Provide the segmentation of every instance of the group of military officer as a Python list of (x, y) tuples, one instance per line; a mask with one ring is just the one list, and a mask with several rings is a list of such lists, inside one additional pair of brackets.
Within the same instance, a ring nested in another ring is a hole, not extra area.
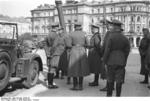
[[(106, 88), (101, 90), (107, 90), (107, 96), (112, 96), (115, 81), (116, 83), (116, 96), (120, 96), (121, 94), (121, 90), (123, 82), (124, 84), (125, 72), (125, 68), (130, 49), (130, 45), (128, 39), (124, 36), (121, 22), (117, 20), (114, 20), (110, 21), (106, 20), (105, 23), (107, 23), (107, 28), (108, 30), (105, 36), (103, 44), (101, 44), (101, 37), (99, 31), (99, 26), (95, 25), (91, 25), (92, 31), (92, 36), (89, 41), (86, 35), (86, 33), (82, 31), (82, 27), (80, 23), (76, 23), (74, 27), (75, 31), (72, 32), (68, 34), (65, 34), (62, 27), (61, 28), (57, 25), (53, 25), (49, 34), (45, 39), (46, 43), (46, 47), (45, 48), (47, 56), (47, 63), (49, 67), (49, 70), (47, 75), (48, 81), (48, 87), (51, 88), (58, 88), (58, 86), (53, 83), (53, 81), (56, 69), (60, 68), (65, 71), (66, 71), (67, 76), (73, 78), (73, 86), (70, 90), (83, 90), (83, 81), (84, 77), (89, 75), (90, 73), (94, 73), (95, 77), (94, 76), (94, 81), (89, 83), (89, 86), (98, 86), (99, 84), (98, 80), (99, 80), (100, 73), (102, 78), (107, 79), (107, 83)], [(87, 49), (89, 50), (87, 55)]]

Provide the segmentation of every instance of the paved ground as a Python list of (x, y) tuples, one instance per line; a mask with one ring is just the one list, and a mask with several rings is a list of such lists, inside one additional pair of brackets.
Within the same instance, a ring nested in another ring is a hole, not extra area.
[[(42, 97), (59, 96), (63, 97), (65, 96), (69, 97), (73, 96), (77, 96), (94, 97), (104, 96), (107, 94), (104, 92), (100, 92), (99, 89), (104, 87), (106, 82), (102, 80), (100, 80), (100, 86), (98, 87), (89, 87), (88, 84), (93, 79), (93, 75), (92, 75), (85, 77), (84, 82), (84, 90), (82, 91), (71, 91), (68, 89), (72, 87), (72, 85), (66, 85), (66, 80), (55, 80), (55, 82), (59, 85), (59, 89), (51, 90), (47, 89), (46, 84), (47, 83), (43, 82), (42, 81), (44, 77), (42, 76), (40, 76), (40, 80), (42, 80), (36, 86), (30, 89), (26, 89), (21, 86), (22, 85), (17, 85), (15, 90), (11, 90), (5, 93), (4, 96), (29, 96)], [(139, 84), (139, 81), (143, 80), (143, 75), (142, 77), (139, 73), (140, 69), (140, 58), (138, 54), (137, 55), (138, 51), (137, 50), (133, 50), (129, 57), (128, 62), (126, 69), (126, 78), (125, 83), (123, 86), (122, 96), (133, 97), (145, 97), (150, 96), (150, 91), (148, 88), (147, 90), (147, 85), (143, 85)], [(39, 52), (40, 53), (43, 51)], [(114, 92), (115, 94), (115, 91)]]

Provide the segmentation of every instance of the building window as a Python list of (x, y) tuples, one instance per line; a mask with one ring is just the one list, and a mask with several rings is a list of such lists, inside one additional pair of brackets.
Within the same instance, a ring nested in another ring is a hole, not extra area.
[(133, 11), (136, 11), (136, 6), (133, 6)]
[(92, 17), (92, 23), (94, 23), (94, 19)]
[(124, 12), (124, 11), (123, 7), (120, 7), (120, 12)]
[(100, 9), (98, 9), (98, 13), (100, 13)]
[(72, 9), (72, 13), (75, 14), (76, 13), (75, 9)]
[(94, 14), (94, 9), (92, 9), (92, 14)]
[(111, 8), (111, 12), (113, 12), (113, 8)]
[(137, 7), (137, 11), (139, 11), (139, 7)]
[(131, 22), (134, 22), (134, 18), (135, 17), (131, 16)]
[(113, 17), (110, 17), (111, 22), (113, 19)]
[(44, 25), (43, 24), (42, 29), (43, 31), (41, 32), (46, 33), (46, 26)]
[(137, 21), (138, 22), (140, 22), (141, 21), (140, 16), (138, 16)]
[(46, 12), (44, 12), (43, 16), (46, 16)]
[(124, 16), (124, 22), (126, 22), (126, 16)]
[(38, 12), (34, 14), (35, 17), (39, 17), (40, 15), (40, 13)]
[(140, 32), (140, 26), (137, 26), (137, 32)]
[(35, 27), (36, 33), (40, 33), (39, 32), (40, 27), (36, 25)]
[(77, 22), (77, 19), (75, 19), (74, 22)]
[(133, 25), (130, 25), (130, 28), (129, 33), (133, 34), (134, 33), (134, 29)]
[(68, 14), (71, 14), (72, 12), (72, 10), (70, 8), (68, 11)]
[(132, 11), (132, 5), (130, 8), (130, 11)]

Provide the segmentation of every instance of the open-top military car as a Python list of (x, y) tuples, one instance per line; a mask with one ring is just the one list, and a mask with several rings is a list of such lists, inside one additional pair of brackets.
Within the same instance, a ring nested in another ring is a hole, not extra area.
[(18, 28), (16, 23), (10, 23), (0, 22), (0, 91), (4, 90), (7, 86), (11, 77), (17, 77), (21, 78), (23, 85), (28, 88), (33, 87), (37, 83), (39, 75), (39, 72), (43, 70), (43, 66), (42, 61), (39, 55), (36, 54), (31, 52), (24, 52), (22, 46), (23, 48), (23, 45), (19, 43), (18, 38)]

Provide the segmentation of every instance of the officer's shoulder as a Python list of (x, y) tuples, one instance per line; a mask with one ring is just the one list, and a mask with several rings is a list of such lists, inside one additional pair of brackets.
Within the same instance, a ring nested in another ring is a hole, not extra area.
[(111, 31), (107, 31), (106, 34), (112, 33), (111, 32)]
[(80, 31), (85, 34), (87, 33), (84, 31)]
[(127, 39), (128, 39), (126, 35), (125, 37), (125, 32), (121, 32), (121, 35)]

